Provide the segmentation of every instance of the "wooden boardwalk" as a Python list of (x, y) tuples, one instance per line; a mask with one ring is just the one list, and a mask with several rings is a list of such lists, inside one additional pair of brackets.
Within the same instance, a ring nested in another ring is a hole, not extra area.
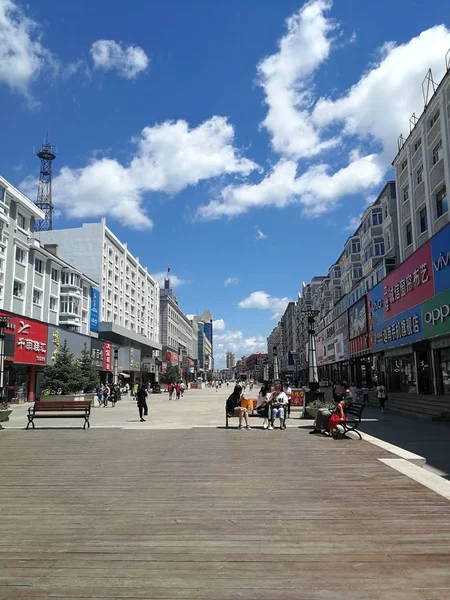
[(292, 423), (286, 432), (243, 431), (206, 428), (167, 431), (71, 430), (2, 431), (0, 435), (1, 464), (0, 517), (0, 600), (54, 598), (220, 600), (450, 600), (450, 502), (376, 460), (392, 456), (368, 443), (350, 440), (339, 441), (307, 434)]

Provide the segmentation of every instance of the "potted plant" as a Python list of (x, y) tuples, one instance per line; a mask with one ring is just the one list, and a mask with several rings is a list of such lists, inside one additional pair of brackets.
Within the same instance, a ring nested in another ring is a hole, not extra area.
[(4, 398), (0, 398), (0, 429), (2, 429), (1, 422), (4, 422), (9, 420), (9, 415), (11, 414), (12, 410), (10, 409), (8, 404)]
[(335, 407), (335, 403), (331, 401), (327, 400), (316, 399), (310, 403), (305, 406), (306, 411), (312, 419), (315, 419), (319, 410), (324, 409), (333, 410)]

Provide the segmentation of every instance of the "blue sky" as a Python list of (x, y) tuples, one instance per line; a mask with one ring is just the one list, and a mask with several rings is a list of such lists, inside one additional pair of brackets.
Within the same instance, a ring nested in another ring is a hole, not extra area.
[(74, 4), (55, 0), (26, 3), (0, 0), (0, 75), (2, 127), (1, 174), (35, 199), (39, 162), (33, 155), (46, 133), (59, 150), (54, 166), (54, 201), (58, 212), (55, 227), (65, 227), (107, 216), (108, 225), (155, 274), (171, 266), (181, 307), (188, 314), (210, 308), (222, 329), (216, 328), (216, 349), (219, 366), (227, 348), (241, 355), (265, 348), (265, 340), (288, 299), (295, 299), (303, 281), (325, 272), (340, 253), (352, 223), (392, 174), (389, 168), (400, 132), (407, 135), (409, 116), (423, 110), (421, 82), (430, 66), (437, 81), (444, 74), (445, 54), (450, 47), (450, 15), (445, 0), (428, 3), (412, 0), (368, 2), (316, 0), (306, 3), (290, 0), (178, 0), (152, 1), (80, 0)]

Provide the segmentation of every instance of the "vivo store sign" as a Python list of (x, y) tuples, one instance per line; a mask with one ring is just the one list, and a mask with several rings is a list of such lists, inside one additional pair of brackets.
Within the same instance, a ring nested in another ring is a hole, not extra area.
[(450, 333), (450, 290), (448, 290), (443, 293), (436, 296), (422, 305), (423, 325), (424, 337), (427, 338)]
[(434, 289), (436, 295), (444, 292), (450, 289), (450, 227), (449, 225), (431, 239), (431, 249), (433, 269)]

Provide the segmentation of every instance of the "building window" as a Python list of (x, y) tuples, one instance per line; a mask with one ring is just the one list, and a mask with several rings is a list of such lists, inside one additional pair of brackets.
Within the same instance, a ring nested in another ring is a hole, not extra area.
[(448, 212), (448, 203), (446, 190), (446, 186), (444, 186), (436, 195), (436, 204), (437, 216), (438, 218), (442, 216), (444, 214)]
[(82, 313), (82, 321), (83, 323), (87, 323), (87, 311), (83, 310)]
[(86, 298), (88, 297), (88, 291), (87, 287), (83, 286), (83, 297)]
[(13, 289), (13, 295), (18, 298), (23, 298), (24, 292), (24, 284), (18, 280), (14, 280)]
[(362, 268), (361, 264), (357, 263), (355, 263), (352, 269), (353, 279), (358, 279), (362, 278), (363, 274)]
[(414, 152), (418, 152), (416, 151), (420, 148), (422, 143), (421, 138), (418, 138), (414, 144)]
[(406, 186), (403, 190), (403, 201), (405, 202), (409, 200), (409, 186)]
[(427, 218), (427, 212), (426, 207), (421, 210), (420, 209), (419, 215), (420, 233), (424, 233), (428, 229)]
[(417, 184), (418, 186), (423, 180), (423, 166), (420, 166), (417, 170), (416, 174), (416, 178)]
[(375, 238), (374, 243), (374, 255), (377, 256), (383, 256), (385, 253), (385, 246), (384, 239), (380, 237), (381, 238)]
[(15, 260), (19, 263), (23, 264), (25, 259), (25, 253), (23, 249), (19, 247), (16, 247), (16, 255)]
[(57, 298), (51, 296), (50, 299), (50, 310), (56, 312), (57, 310)]
[(439, 109), (432, 117), (429, 122), (429, 128), (431, 129), (438, 120), (439, 118)]
[(61, 299), (61, 312), (64, 313), (69, 313), (78, 315), (79, 313), (79, 303), (78, 299), (74, 298), (70, 296), (62, 296)]
[(360, 253), (361, 249), (360, 242), (361, 241), (357, 238), (351, 240), (351, 253), (354, 254)]
[(377, 209), (372, 211), (372, 220), (373, 226), (377, 226), (382, 224), (383, 220), (382, 209)]
[(385, 240), (386, 242), (386, 251), (389, 251), (391, 247), (391, 237), (389, 231), (388, 233), (387, 231)]
[(387, 219), (389, 215), (388, 209), (388, 205), (386, 205), (388, 204), (384, 205), (383, 209), (384, 219)]
[(405, 228), (405, 232), (406, 244), (407, 247), (411, 245), (412, 243), (412, 227), (411, 223), (408, 223)]
[(441, 139), (438, 144), (433, 148), (432, 155), (432, 164), (434, 165), (439, 161), (441, 157), (442, 141)]
[(52, 267), (51, 273), (51, 277), (52, 281), (57, 282), (58, 282), (59, 278), (59, 273), (57, 269), (53, 268)]
[(35, 288), (33, 290), (33, 304), (38, 305), (40, 306), (41, 302), (42, 292), (39, 290)]
[(401, 164), (401, 169), (400, 169), (402, 173), (407, 167), (408, 163), (408, 162), (406, 158), (405, 158)]
[(17, 224), (20, 228), (25, 229), (26, 229), (26, 219), (21, 213), (17, 213)]
[(43, 272), (43, 261), (37, 258), (35, 260), (35, 272), (42, 274)]

